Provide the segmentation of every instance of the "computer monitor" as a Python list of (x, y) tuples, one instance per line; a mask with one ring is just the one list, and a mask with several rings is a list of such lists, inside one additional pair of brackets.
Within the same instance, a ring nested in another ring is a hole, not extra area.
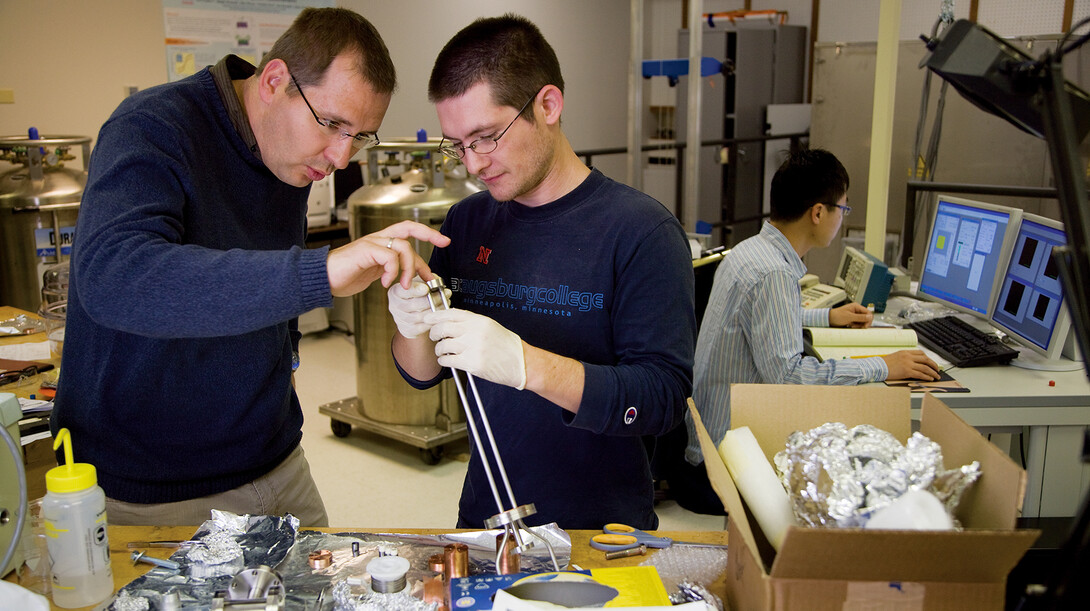
[(956, 310), (984, 318), (990, 316), (1005, 265), (1009, 259), (1022, 214), (1019, 209), (939, 194), (919, 283), (917, 295), (942, 303)]
[(1036, 369), (1079, 369), (1082, 362), (1061, 358), (1066, 344), (1073, 351), (1073, 341), (1069, 344), (1071, 321), (1067, 305), (1064, 301), (1059, 267), (1051, 255), (1053, 247), (1067, 244), (1066, 235), (1061, 222), (1026, 213), (1022, 219), (991, 317), (991, 323), (1004, 331), (1037, 356), (1020, 351), (1020, 356), (1011, 364)]

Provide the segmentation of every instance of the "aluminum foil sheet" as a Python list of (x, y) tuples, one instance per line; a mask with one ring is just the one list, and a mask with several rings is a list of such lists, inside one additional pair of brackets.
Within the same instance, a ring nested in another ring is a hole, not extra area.
[[(174, 552), (170, 558), (181, 566), (177, 571), (157, 567), (121, 588), (110, 607), (116, 611), (137, 608), (132, 606), (142, 599), (148, 602), (146, 609), (157, 610), (163, 609), (162, 600), (165, 595), (175, 592), (182, 609), (209, 609), (216, 592), (226, 591), (236, 571), (230, 572), (213, 570), (217, 560), (222, 557), (234, 567), (276, 566), (287, 556), (295, 542), (298, 520), (289, 514), (283, 517), (237, 515), (229, 512), (213, 511), (212, 518), (199, 527), (191, 540), (198, 541), (210, 540), (209, 546), (196, 545)], [(241, 561), (228, 557), (215, 555), (229, 548), (233, 544), (242, 550)], [(198, 547), (211, 548), (208, 556), (190, 555)], [(212, 564), (200, 561), (211, 559)]]
[(42, 320), (30, 317), (24, 314), (20, 314), (12, 318), (0, 321), (0, 336), (13, 335), (25, 335), (45, 331), (45, 324)]
[[(198, 529), (193, 540), (216, 536), (216, 549), (229, 550), (219, 537), (228, 532), (242, 550), (244, 567), (269, 566), (279, 575), (286, 591), (286, 609), (335, 610), (384, 608), (408, 611), (428, 611), (428, 606), (417, 599), (408, 600), (409, 594), (419, 594), (424, 579), (436, 575), (428, 569), (428, 559), (451, 543), (465, 543), (469, 548), (470, 573), (494, 573), (497, 530), (425, 535), (344, 532), (334, 534), (308, 530), (298, 531), (295, 517), (239, 516), (225, 512), (213, 512), (213, 518)], [(163, 597), (175, 591), (183, 609), (210, 609), (215, 593), (226, 591), (234, 574), (208, 577), (210, 564), (196, 564), (192, 548), (173, 553), (171, 558), (182, 566), (176, 571), (156, 568), (122, 588), (114, 602), (131, 605), (144, 598), (152, 611), (163, 610)], [(380, 554), (401, 556), (411, 561), (405, 591), (395, 594), (377, 593), (371, 590), (366, 564)], [(548, 540), (562, 570), (570, 563), (571, 537), (555, 524), (531, 528), (533, 532)], [(523, 534), (536, 545), (521, 555), (522, 570), (528, 572), (554, 571), (550, 552), (540, 540)], [(309, 554), (318, 550), (330, 550), (333, 560), (326, 568), (316, 569), (309, 564)], [(113, 605), (115, 611), (134, 607)], [(353, 555), (353, 543), (357, 543), (358, 555)]]
[(801, 524), (814, 527), (862, 527), (874, 512), (886, 506), (910, 489), (927, 490), (939, 498), (952, 518), (964, 492), (979, 476), (980, 468), (977, 462), (952, 470), (945, 469), (940, 446), (924, 436), (915, 432), (903, 446), (892, 434), (871, 425), (860, 425), (850, 429), (842, 423), (826, 423), (807, 432), (796, 431), (788, 437), (786, 448), (775, 456), (774, 463), (791, 498), (795, 515)]

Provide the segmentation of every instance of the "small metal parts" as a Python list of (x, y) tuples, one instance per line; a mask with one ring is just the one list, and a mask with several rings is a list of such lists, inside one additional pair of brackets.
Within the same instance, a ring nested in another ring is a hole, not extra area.
[(196, 543), (195, 541), (162, 540), (156, 541), (136, 541), (128, 542), (126, 546), (129, 549), (152, 548), (169, 548), (173, 549), (186, 547), (187, 548)]
[(177, 590), (172, 590), (161, 595), (160, 602), (160, 607), (161, 611), (182, 611), (182, 604), (180, 594)]
[(423, 601), (428, 604), (434, 604), (437, 611), (443, 611), (447, 608), (448, 598), (448, 589), (442, 574), (426, 579), (423, 584)]
[(517, 543), (513, 537), (511, 537), (509, 532), (505, 532), (496, 536), (497, 565), (496, 570), (497, 574), (504, 575), (516, 574), (520, 572), (520, 562), (521, 556), (518, 551)]
[(317, 570), (323, 569), (329, 567), (332, 563), (332, 553), (330, 550), (320, 549), (308, 553), (308, 563), (311, 568)]
[(644, 544), (642, 544), (637, 547), (610, 552), (605, 552), (605, 558), (609, 560), (640, 555), (641, 556), (646, 555), (648, 547)]
[(212, 610), (251, 610), (272, 611), (285, 609), (286, 595), (281, 578), (274, 570), (267, 566), (262, 565), (241, 571), (234, 576), (226, 592), (218, 591), (212, 601)]
[(131, 553), (131, 558), (134, 564), (142, 562), (166, 569), (171, 570), (178, 570), (180, 567), (180, 563), (169, 560), (148, 556), (146, 556), (144, 552), (139, 551), (135, 551)]
[(434, 554), (429, 557), (428, 562), (428, 566), (430, 570), (441, 574), (445, 574), (444, 554)]
[(368, 563), (366, 569), (371, 577), (371, 587), (374, 592), (383, 593), (395, 593), (404, 590), (406, 585), (406, 575), (410, 567), (409, 561), (401, 556), (379, 556)]
[(461, 543), (453, 543), (445, 546), (443, 555), (444, 563), (444, 573), (448, 582), (453, 579), (469, 576), (469, 571), (468, 564), (469, 554), (468, 545)]

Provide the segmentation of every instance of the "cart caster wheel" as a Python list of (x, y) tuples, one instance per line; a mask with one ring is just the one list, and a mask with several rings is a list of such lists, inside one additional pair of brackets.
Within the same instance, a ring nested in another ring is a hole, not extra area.
[(331, 427), (333, 434), (337, 437), (347, 437), (350, 433), (352, 428), (351, 424), (337, 420), (331, 419)]
[(421, 457), (425, 464), (430, 465), (435, 465), (439, 463), (442, 455), (442, 446), (438, 446), (433, 448), (421, 448), (420, 453)]

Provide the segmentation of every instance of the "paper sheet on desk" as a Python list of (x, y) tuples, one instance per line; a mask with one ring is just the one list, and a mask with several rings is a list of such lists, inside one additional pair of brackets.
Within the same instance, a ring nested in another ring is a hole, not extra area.
[(48, 341), (41, 342), (33, 342), (13, 344), (0, 346), (0, 358), (16, 360), (49, 360), (51, 357)]
[(893, 387), (907, 387), (912, 392), (960, 393), (965, 393), (970, 392), (970, 389), (963, 386), (945, 371), (941, 371), (939, 379), (935, 381), (905, 380), (885, 381), (885, 385)]
[(921, 344), (916, 347), (925, 353), (925, 355), (938, 365), (940, 371), (946, 371), (955, 366), (953, 364), (928, 348)]

